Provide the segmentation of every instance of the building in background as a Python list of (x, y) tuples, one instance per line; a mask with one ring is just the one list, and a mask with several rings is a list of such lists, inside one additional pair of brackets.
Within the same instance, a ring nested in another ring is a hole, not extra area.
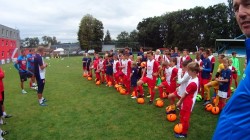
[(18, 50), (20, 47), (20, 34), (19, 30), (8, 27), (0, 24), (0, 56), (1, 64), (9, 63), (11, 60), (14, 61), (17, 59), (18, 55)]

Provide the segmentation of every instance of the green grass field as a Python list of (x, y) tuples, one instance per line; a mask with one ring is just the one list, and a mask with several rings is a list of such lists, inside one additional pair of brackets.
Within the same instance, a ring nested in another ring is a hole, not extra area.
[[(57, 139), (83, 140), (95, 139), (124, 140), (131, 139), (135, 140), (144, 139), (165, 139), (170, 140), (175, 139), (173, 135), (173, 127), (179, 121), (173, 122), (166, 121), (165, 107), (167, 106), (166, 101), (164, 108), (158, 108), (153, 105), (149, 105), (145, 104), (141, 105), (137, 104), (135, 99), (131, 99), (130, 96), (121, 95), (113, 88), (109, 88), (104, 85), (96, 86), (93, 81), (89, 81), (85, 78), (82, 78), (81, 57), (70, 57), (72, 58), (46, 60), (51, 66), (47, 68), (46, 75), (46, 82), (44, 96), (48, 101), (48, 107), (39, 107), (37, 99), (36, 92), (28, 88), (28, 82), (24, 83), (28, 94), (22, 95), (19, 85), (19, 77), (17, 72), (14, 68), (12, 64), (1, 65), (5, 71), (5, 76), (4, 80), (5, 86), (5, 104), (7, 113), (12, 114), (12, 118), (4, 120), (8, 123), (1, 127), (5, 130), (10, 130), (10, 134), (4, 137), (7, 139), (16, 140), (52, 140)], [(188, 139), (193, 140), (197, 139), (202, 140), (210, 140), (216, 126), (218, 116), (213, 115), (205, 111), (201, 102), (197, 102), (195, 106), (191, 117), (190, 128)], [(146, 102), (149, 100), (147, 97)]]

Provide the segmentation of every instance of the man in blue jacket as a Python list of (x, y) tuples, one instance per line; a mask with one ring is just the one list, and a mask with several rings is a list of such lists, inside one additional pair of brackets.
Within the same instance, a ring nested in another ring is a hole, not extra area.
[(236, 18), (237, 21), (239, 26), (243, 33), (247, 38), (245, 43), (246, 47), (247, 63), (246, 69), (238, 86), (238, 87), (235, 92), (226, 105), (221, 113), (213, 138), (215, 140), (231, 140), (240, 139), (249, 140), (250, 138), (250, 83), (250, 65), (248, 65), (248, 64), (250, 57), (250, 6), (250, 1), (248, 0), (233, 0), (233, 6)]

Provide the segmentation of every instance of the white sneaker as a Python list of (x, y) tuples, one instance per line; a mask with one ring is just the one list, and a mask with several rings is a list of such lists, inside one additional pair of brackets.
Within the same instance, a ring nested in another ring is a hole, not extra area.
[(36, 86), (32, 86), (31, 89), (37, 90), (39, 88)]
[(135, 96), (130, 97), (133, 99), (134, 99), (138, 98)]
[(22, 93), (23, 94), (27, 94), (27, 93), (23, 88)]

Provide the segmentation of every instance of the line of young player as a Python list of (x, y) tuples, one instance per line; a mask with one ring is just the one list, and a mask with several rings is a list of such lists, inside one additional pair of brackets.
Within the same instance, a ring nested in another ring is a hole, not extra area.
[[(211, 50), (205, 50), (201, 47), (196, 54), (196, 58), (192, 60), (187, 50), (183, 49), (183, 54), (180, 58), (180, 53), (176, 47), (174, 51), (165, 50), (162, 56), (159, 49), (153, 55), (152, 51), (142, 53), (143, 51), (139, 52), (136, 61), (130, 53), (128, 47), (124, 51), (118, 54), (113, 54), (106, 53), (104, 58), (96, 53), (92, 63), (91, 58), (87, 53), (83, 60), (83, 74), (89, 77), (92, 77), (92, 70), (93, 68), (96, 76), (96, 81), (100, 81), (101, 83), (105, 83), (110, 87), (117, 84), (123, 85), (126, 89), (126, 95), (131, 94), (131, 85), (133, 88), (134, 95), (132, 98), (144, 97), (144, 91), (142, 85), (146, 83), (148, 86), (150, 96), (149, 104), (153, 103), (155, 95), (155, 88), (157, 83), (157, 79), (161, 77), (162, 81), (158, 86), (159, 92), (159, 97), (164, 99), (164, 89), (168, 96), (170, 103), (168, 113), (175, 113), (176, 106), (180, 108), (180, 119), (184, 129), (183, 130), (182, 134), (175, 134), (176, 137), (187, 137), (187, 133), (189, 125), (189, 120), (192, 109), (194, 105), (197, 93), (200, 92), (204, 101), (204, 105), (210, 103), (210, 87), (214, 87), (216, 95), (216, 99), (215, 106), (218, 106), (222, 110), (228, 97), (229, 98), (231, 93), (230, 86), (233, 77), (237, 88), (237, 69), (232, 66), (232, 60), (227, 58), (222, 54), (218, 58), (220, 64), (217, 71), (216, 77), (212, 80), (212, 75), (215, 63), (215, 57), (211, 54)], [(179, 99), (179, 100), (175, 106), (175, 99)], [(237, 59), (235, 55), (233, 52), (233, 59)]]

